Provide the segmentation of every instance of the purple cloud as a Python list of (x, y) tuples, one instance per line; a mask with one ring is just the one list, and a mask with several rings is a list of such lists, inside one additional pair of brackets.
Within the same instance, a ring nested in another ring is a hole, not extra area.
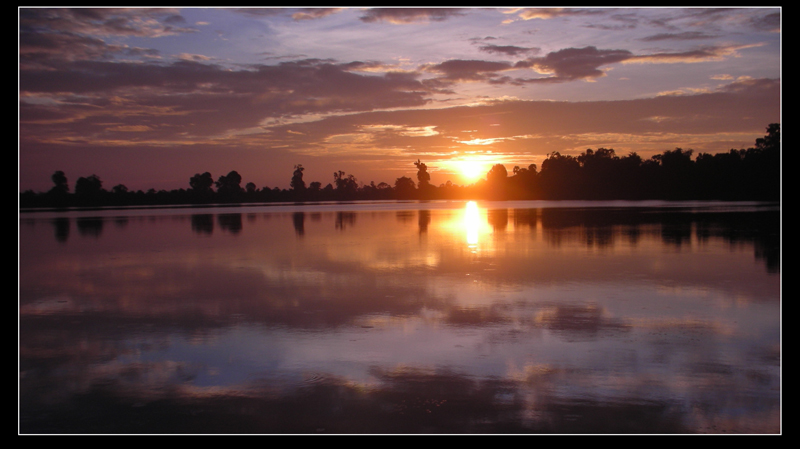
[(405, 24), (417, 22), (436, 21), (443, 21), (453, 17), (465, 15), (463, 8), (373, 8), (366, 11), (359, 19), (368, 23), (384, 21), (396, 24)]

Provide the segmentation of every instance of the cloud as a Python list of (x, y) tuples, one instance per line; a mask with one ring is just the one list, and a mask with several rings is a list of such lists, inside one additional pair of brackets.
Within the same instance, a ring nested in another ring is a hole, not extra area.
[(776, 33), (780, 33), (780, 27), (781, 19), (779, 11), (774, 13), (771, 13), (761, 17), (756, 17), (751, 19), (749, 24), (754, 28), (758, 30), (767, 31)]
[[(689, 27), (700, 29), (706, 32), (712, 30), (718, 32), (725, 26), (733, 27), (737, 33), (748, 27), (758, 31), (779, 32), (780, 22), (780, 10), (776, 8), (725, 8), (678, 8), (670, 15), (648, 20), (648, 24), (674, 30), (683, 29)], [(762, 15), (761, 11), (768, 12)]]
[(63, 32), (99, 36), (120, 36), (159, 37), (191, 32), (197, 29), (174, 26), (185, 22), (177, 10), (169, 8), (20, 8), (20, 27), (35, 32)]
[[(684, 145), (691, 134), (738, 133), (744, 132), (761, 133), (766, 123), (779, 120), (780, 81), (767, 79), (737, 81), (714, 91), (695, 93), (685, 90), (682, 95), (671, 95), (635, 100), (613, 101), (561, 102), (507, 100), (479, 106), (464, 106), (439, 109), (382, 111), (328, 117), (317, 121), (270, 128), (278, 136), (285, 127), (303, 133), (303, 137), (292, 141), (289, 150), (317, 147), (331, 136), (356, 135), (369, 131), (373, 135), (364, 148), (352, 151), (393, 151), (397, 148), (413, 148), (415, 152), (438, 152), (448, 154), (478, 147), (490, 150), (498, 157), (504, 154), (527, 160), (533, 154), (542, 156), (553, 151), (562, 151), (598, 145), (592, 139), (600, 139), (621, 154), (638, 150), (642, 156)], [(726, 151), (730, 148), (707, 148), (697, 145), (696, 151)], [(435, 132), (410, 133), (406, 130), (435, 130)], [(751, 144), (753, 136), (747, 135), (744, 144)]]
[(19, 55), (21, 64), (34, 63), (39, 60), (49, 60), (53, 58), (72, 60), (81, 59), (107, 59), (124, 50), (124, 46), (107, 44), (102, 40), (97, 38), (68, 32), (58, 33), (43, 33), (27, 28), (21, 28), (19, 36)]
[(502, 46), (489, 44), (479, 47), (480, 51), (496, 54), (500, 54), (510, 56), (518, 56), (530, 53), (534, 54), (538, 54), (542, 49), (535, 47)]
[(213, 59), (213, 58), (207, 56), (196, 54), (183, 53), (176, 55), (177, 58), (182, 60), (195, 61), (209, 61)]
[[(388, 72), (380, 75), (351, 72), (351, 65), (340, 65), (324, 60), (306, 60), (282, 63), (274, 66), (258, 65), (246, 69), (232, 70), (216, 65), (187, 60), (167, 64), (90, 61), (81, 61), (53, 63), (45, 69), (33, 68), (20, 70), (20, 122), (27, 132), (35, 124), (40, 124), (39, 138), (49, 138), (42, 127), (46, 123), (70, 123), (70, 134), (92, 136), (108, 131), (98, 124), (125, 120), (125, 126), (152, 126), (154, 119), (160, 126), (153, 126), (153, 138), (161, 138), (168, 142), (187, 139), (178, 136), (177, 129), (193, 137), (223, 135), (229, 131), (261, 127), (265, 120), (316, 114), (349, 113), (403, 107), (417, 107), (425, 105), (430, 91), (411, 73)], [(52, 133), (62, 133), (53, 127)]]
[(708, 93), (712, 91), (707, 88), (683, 88), (679, 89), (659, 92), (658, 91), (657, 96), (667, 96), (684, 95), (688, 95), (702, 93)]
[(686, 31), (688, 32), (674, 33), (662, 33), (642, 38), (639, 40), (650, 42), (668, 40), (690, 40), (707, 39), (719, 37), (720, 36), (707, 34), (703, 32), (693, 31)]
[(103, 39), (111, 37), (139, 37), (150, 38), (195, 32), (194, 28), (178, 27), (174, 25), (184, 23), (185, 19), (172, 9), (76, 8), (21, 8), (19, 20), (19, 51), (21, 68), (39, 64), (50, 65), (53, 61), (98, 60), (108, 60), (118, 57), (139, 57), (152, 58), (160, 55), (157, 50), (110, 43)]
[(364, 22), (370, 23), (384, 21), (395, 24), (404, 24), (433, 21), (437, 22), (446, 20), (450, 18), (465, 15), (463, 8), (370, 8), (359, 18)]
[(504, 12), (507, 14), (515, 14), (523, 20), (540, 19), (551, 19), (561, 17), (601, 14), (602, 10), (593, 10), (570, 8), (518, 8)]
[(553, 75), (547, 78), (531, 79), (527, 82), (559, 82), (583, 79), (592, 79), (605, 76), (605, 72), (599, 69), (601, 66), (625, 61), (633, 57), (632, 52), (625, 50), (600, 50), (593, 46), (581, 48), (568, 48), (549, 53), (543, 57), (530, 58), (519, 62), (514, 66), (518, 68), (530, 68), (542, 74)]
[(333, 14), (340, 12), (343, 8), (305, 8), (300, 11), (291, 15), (294, 20), (312, 20), (322, 18), (327, 16)]
[(728, 21), (735, 18), (742, 9), (732, 8), (689, 8), (681, 11), (680, 20), (688, 20), (689, 26), (705, 28), (716, 26), (719, 22)]
[(764, 45), (759, 43), (758, 44), (719, 46), (709, 46), (682, 52), (664, 52), (647, 55), (639, 55), (629, 58), (623, 62), (630, 63), (692, 63), (723, 60), (726, 56), (738, 56), (737, 51), (744, 49), (758, 47)]
[(506, 70), (512, 69), (513, 65), (506, 62), (501, 62), (477, 60), (467, 60), (453, 59), (437, 64), (426, 65), (421, 69), (424, 71), (438, 73), (443, 75), (442, 79), (450, 81), (480, 81), (487, 80), (496, 76), (496, 72)]
[(738, 51), (743, 49), (757, 47), (764, 44), (750, 44), (748, 45), (710, 46), (679, 52), (665, 52), (642, 55), (636, 55), (627, 50), (598, 49), (593, 46), (578, 48), (568, 48), (552, 52), (542, 57), (529, 58), (515, 63), (514, 68), (529, 68), (541, 74), (551, 75), (543, 78), (517, 79), (509, 81), (517, 83), (545, 83), (564, 82), (578, 80), (592, 80), (606, 75), (601, 67), (617, 63), (694, 63), (710, 61), (718, 61), (730, 56), (738, 56)]

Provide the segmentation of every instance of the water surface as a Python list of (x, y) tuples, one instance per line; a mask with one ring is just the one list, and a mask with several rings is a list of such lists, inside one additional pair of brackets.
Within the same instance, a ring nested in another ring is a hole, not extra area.
[(754, 203), (430, 202), (388, 202), (367, 204), (263, 205), (221, 208), (117, 210), (21, 213), (19, 236), (19, 391), (20, 433), (780, 433), (780, 243), (778, 207)]

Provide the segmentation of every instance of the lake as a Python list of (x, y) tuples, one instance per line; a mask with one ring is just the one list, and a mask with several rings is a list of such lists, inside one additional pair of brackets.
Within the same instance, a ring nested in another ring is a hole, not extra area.
[(397, 202), (42, 212), (19, 212), (19, 433), (238, 434), (638, 433), (781, 433), (781, 260), (780, 209), (778, 204), (705, 202)]

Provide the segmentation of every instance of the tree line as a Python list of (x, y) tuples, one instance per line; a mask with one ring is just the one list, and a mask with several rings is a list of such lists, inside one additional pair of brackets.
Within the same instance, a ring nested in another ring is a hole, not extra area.
[(354, 175), (340, 170), (333, 173), (333, 182), (323, 185), (319, 180), (306, 184), (303, 176), (304, 168), (301, 163), (294, 166), (289, 189), (258, 187), (251, 181), (242, 186), (242, 177), (236, 170), (215, 179), (210, 172), (197, 173), (189, 178), (188, 189), (131, 191), (121, 183), (106, 191), (98, 175), (78, 178), (71, 193), (67, 177), (63, 171), (57, 171), (51, 176), (54, 186), (47, 192), (26, 191), (20, 194), (20, 207), (79, 207), (273, 202), (469, 199), (518, 200), (755, 200), (776, 201), (780, 199), (780, 124), (768, 125), (766, 136), (756, 139), (754, 147), (715, 154), (700, 153), (693, 159), (694, 150), (677, 148), (644, 159), (634, 152), (620, 158), (613, 149), (589, 149), (577, 156), (565, 155), (555, 152), (548, 154), (540, 168), (533, 163), (526, 167), (514, 166), (510, 173), (503, 164), (495, 164), (481, 181), (461, 187), (448, 181), (438, 186), (431, 184), (427, 165), (418, 159), (415, 163), (417, 181), (405, 176), (397, 178), (393, 185), (382, 182), (361, 183)]

